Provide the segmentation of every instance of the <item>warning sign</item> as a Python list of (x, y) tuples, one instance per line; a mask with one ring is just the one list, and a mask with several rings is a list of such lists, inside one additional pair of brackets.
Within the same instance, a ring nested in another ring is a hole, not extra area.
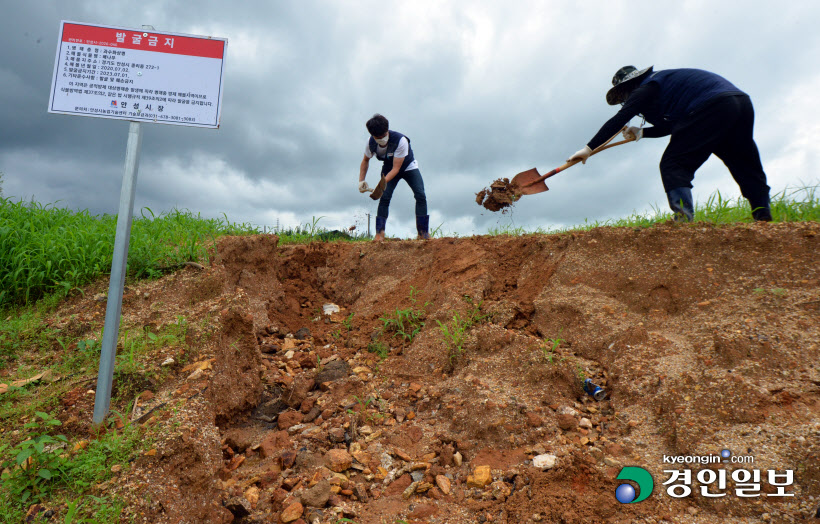
[(150, 30), (91, 25), (62, 21), (61, 25), (48, 111), (56, 113), (192, 126), (218, 128), (223, 87), (224, 62), (227, 39), (158, 32)]

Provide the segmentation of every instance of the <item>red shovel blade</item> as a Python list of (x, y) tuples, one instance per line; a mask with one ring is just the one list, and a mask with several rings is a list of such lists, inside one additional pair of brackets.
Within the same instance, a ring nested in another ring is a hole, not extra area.
[(544, 180), (539, 180), (541, 177), (536, 167), (532, 169), (522, 172), (514, 176), (511, 181), (511, 185), (515, 194), (522, 195), (530, 195), (548, 191), (548, 188)]

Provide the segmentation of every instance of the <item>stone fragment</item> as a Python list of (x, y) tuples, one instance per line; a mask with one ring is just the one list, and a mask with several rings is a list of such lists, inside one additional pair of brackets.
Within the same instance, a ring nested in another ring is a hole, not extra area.
[(550, 469), (555, 467), (557, 456), (549, 454), (538, 455), (539, 456), (534, 457), (532, 463), (534, 467), (544, 470)]
[(331, 442), (337, 443), (341, 443), (345, 441), (345, 431), (343, 427), (333, 427), (328, 432), (328, 437)]
[(441, 466), (446, 467), (451, 467), (454, 463), (454, 449), (452, 444), (447, 444), (442, 447), (439, 457)]
[(393, 482), (386, 488), (384, 492), (385, 496), (390, 496), (395, 495), (401, 493), (412, 484), (412, 477), (408, 474), (404, 474)]
[(454, 463), (456, 467), (460, 467), (461, 466), (463, 462), (463, 458), (461, 453), (457, 451), (454, 455)]
[(301, 517), (304, 511), (304, 508), (301, 503), (295, 502), (283, 510), (280, 516), (281, 522), (285, 524), (295, 521)]
[(276, 431), (268, 433), (259, 446), (259, 451), (263, 458), (269, 458), (273, 456), (281, 450), (290, 447), (291, 443), (290, 439), (285, 431)]
[(589, 419), (584, 417), (580, 419), (578, 426), (585, 429), (592, 429), (593, 425)]
[(350, 468), (352, 464), (352, 457), (346, 450), (340, 449), (332, 449), (327, 452), (326, 457), (329, 469), (335, 472), (340, 473)]
[(294, 450), (286, 450), (281, 453), (280, 457), (282, 462), (283, 468), (287, 469), (292, 468), (296, 460), (297, 456), (297, 452)]
[(451, 485), (450, 481), (446, 476), (442, 475), (437, 475), (435, 479), (436, 480), (436, 484), (441, 491), (445, 495), (449, 495), (451, 489)]
[(320, 408), (317, 406), (313, 406), (313, 408), (307, 413), (303, 419), (303, 422), (308, 423), (313, 422), (320, 416), (321, 412)]
[(504, 502), (513, 490), (510, 485), (502, 481), (496, 481), (491, 484), (491, 492), (494, 499)]
[(315, 381), (318, 385), (326, 382), (330, 382), (345, 378), (350, 374), (350, 367), (344, 360), (336, 360), (335, 361), (329, 362), (320, 372), (316, 374)]
[(359, 501), (363, 503), (367, 503), (369, 498), (365, 486), (358, 484), (353, 487), (353, 493)]
[(297, 411), (288, 411), (280, 414), (278, 418), (277, 424), (280, 430), (286, 430), (291, 427), (301, 423), (305, 415)]
[(570, 414), (558, 414), (556, 417), (559, 428), (566, 431), (571, 430), (575, 428), (577, 423), (575, 417)]
[(250, 503), (252, 509), (255, 509), (259, 500), (260, 490), (257, 486), (252, 486), (246, 490), (244, 494), (245, 499)]
[(537, 414), (533, 412), (527, 412), (526, 416), (527, 420), (527, 425), (530, 427), (539, 427), (543, 425), (543, 421), (541, 417)]
[(306, 507), (321, 508), (326, 505), (331, 494), (331, 488), (330, 483), (326, 480), (322, 480), (311, 488), (303, 491), (300, 495), (300, 502)]
[(467, 480), (467, 485), (470, 487), (483, 488), (492, 482), (491, 468), (487, 465), (482, 465), (476, 467), (472, 475), (468, 475)]
[(251, 514), (252, 510), (250, 502), (243, 497), (234, 497), (228, 500), (225, 507), (233, 514), (236, 519), (241, 519)]

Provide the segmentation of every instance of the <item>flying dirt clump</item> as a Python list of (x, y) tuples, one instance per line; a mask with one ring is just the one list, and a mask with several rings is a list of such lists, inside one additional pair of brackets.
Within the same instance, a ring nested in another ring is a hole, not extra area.
[(511, 205), (521, 197), (514, 192), (514, 186), (508, 178), (501, 178), (496, 180), (491, 184), (489, 189), (485, 188), (476, 194), (476, 203), (491, 211), (495, 212), (513, 206)]

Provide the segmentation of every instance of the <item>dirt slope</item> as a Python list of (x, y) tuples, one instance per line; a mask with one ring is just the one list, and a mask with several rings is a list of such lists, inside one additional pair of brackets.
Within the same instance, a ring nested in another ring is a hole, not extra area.
[[(324, 522), (348, 518), (360, 524), (406, 522), (565, 522), (569, 523), (706, 522), (791, 522), (813, 517), (820, 502), (820, 225), (799, 223), (716, 226), (667, 224), (645, 229), (596, 229), (588, 232), (547, 236), (452, 238), (372, 244), (330, 243), (279, 247), (275, 236), (238, 237), (221, 240), (218, 260), (203, 271), (191, 269), (127, 291), (123, 311), (126, 324), (156, 328), (183, 314), (196, 329), (190, 336), (201, 370), (176, 365), (171, 382), (156, 386), (153, 399), (142, 403), (136, 415), (167, 402), (141, 423), (166, 427), (167, 439), (114, 483), (131, 502), (128, 510), (148, 522)], [(753, 465), (711, 465), (714, 470), (760, 469), (763, 477), (758, 497), (740, 498), (730, 477), (724, 498), (703, 497), (697, 480), (691, 496), (677, 499), (667, 495), (663, 470), (685, 468), (663, 463), (663, 455), (714, 455), (724, 449), (754, 459)], [(654, 495), (639, 504), (619, 504), (614, 495), (621, 466), (642, 466), (655, 477)], [(413, 309), (426, 312), (425, 325), (410, 344), (383, 332), (383, 317)], [(458, 357), (451, 360), (439, 322), (455, 332), (454, 315), (466, 320), (480, 303)], [(794, 470), (793, 497), (773, 497), (766, 471)], [(580, 389), (584, 376), (605, 387), (608, 397), (598, 403)], [(556, 456), (554, 468), (533, 468), (531, 458), (543, 454)], [(79, 311), (96, 306), (89, 299), (65, 306)], [(373, 351), (380, 342), (391, 349), (383, 361)], [(327, 317), (320, 308), (330, 302), (342, 311)], [(481, 480), (481, 466), (490, 466), (491, 478)]]

